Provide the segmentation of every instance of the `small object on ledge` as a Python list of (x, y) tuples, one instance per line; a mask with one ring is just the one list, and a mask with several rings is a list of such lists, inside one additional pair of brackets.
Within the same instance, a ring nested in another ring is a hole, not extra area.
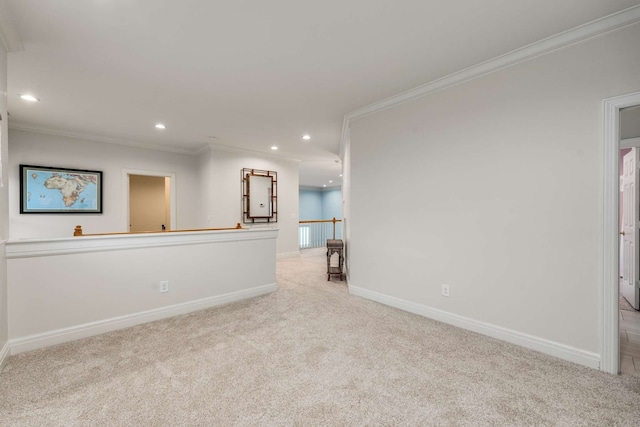
[[(343, 271), (342, 271), (344, 259), (343, 252), (344, 245), (342, 239), (327, 239), (327, 280), (329, 281), (332, 275), (339, 275), (341, 282), (343, 279)], [(331, 267), (331, 256), (335, 253), (337, 253), (339, 258), (337, 267)]]
[(83, 234), (82, 226), (81, 225), (77, 225), (74, 230), (74, 236), (82, 236)]

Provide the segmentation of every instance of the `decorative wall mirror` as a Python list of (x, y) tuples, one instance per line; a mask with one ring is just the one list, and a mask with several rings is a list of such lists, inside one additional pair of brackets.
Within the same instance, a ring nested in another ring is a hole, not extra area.
[(243, 168), (241, 172), (242, 174), (242, 199), (243, 223), (262, 223), (277, 222), (277, 172), (271, 171)]

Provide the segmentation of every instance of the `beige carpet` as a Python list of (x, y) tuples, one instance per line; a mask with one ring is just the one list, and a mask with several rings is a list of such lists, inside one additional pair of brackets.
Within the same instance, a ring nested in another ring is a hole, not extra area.
[(324, 258), (305, 256), (278, 262), (279, 291), (270, 295), (11, 357), (6, 369), (0, 376), (0, 425), (63, 426), (169, 426), (188, 425), (211, 426), (363, 426), (367, 425), (438, 426), (638, 426), (640, 418), (640, 379), (628, 376), (612, 376), (348, 295), (345, 282), (326, 282)]

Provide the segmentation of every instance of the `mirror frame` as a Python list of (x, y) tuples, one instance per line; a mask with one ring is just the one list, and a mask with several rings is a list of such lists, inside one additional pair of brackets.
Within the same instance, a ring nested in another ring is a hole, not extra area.
[[(243, 223), (266, 223), (277, 222), (277, 172), (257, 169), (244, 168), (241, 170), (242, 186), (242, 203)], [(266, 189), (266, 196), (263, 191), (255, 191), (259, 181), (264, 181), (269, 182), (263, 178), (270, 178), (270, 186), (268, 183), (263, 189)], [(267, 212), (255, 212), (256, 202), (260, 208), (267, 207)], [(252, 180), (254, 188), (253, 201), (251, 193)], [(260, 200), (255, 199), (260, 196)], [(254, 206), (253, 213), (251, 207)], [(253, 178), (261, 178), (259, 179), (252, 179)]]

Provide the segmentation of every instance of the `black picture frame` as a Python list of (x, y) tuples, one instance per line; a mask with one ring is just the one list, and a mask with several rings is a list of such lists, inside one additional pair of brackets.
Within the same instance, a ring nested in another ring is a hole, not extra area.
[(30, 165), (20, 164), (20, 214), (102, 214), (103, 210), (102, 196), (103, 192), (103, 175), (102, 171)]

